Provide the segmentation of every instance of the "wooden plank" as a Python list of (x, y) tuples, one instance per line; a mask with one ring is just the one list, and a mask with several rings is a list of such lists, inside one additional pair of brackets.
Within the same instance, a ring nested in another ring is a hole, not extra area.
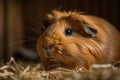
[(4, 16), (3, 11), (3, 0), (0, 0), (0, 60), (2, 58), (3, 50), (3, 30), (4, 32), (3, 25), (4, 27), (3, 23), (4, 19), (3, 21), (4, 17), (3, 19)]
[(22, 43), (19, 41), (23, 40), (23, 21), (22, 16), (23, 18), (22, 13), (22, 1), (20, 0), (8, 0), (8, 26), (7, 24), (8, 28), (8, 52), (9, 50), (8, 59), (12, 54), (13, 52), (21, 48), (22, 47)]

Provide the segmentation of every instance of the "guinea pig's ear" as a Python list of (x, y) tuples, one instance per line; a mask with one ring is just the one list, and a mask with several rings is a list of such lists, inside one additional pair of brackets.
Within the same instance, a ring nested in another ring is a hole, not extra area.
[(95, 37), (97, 33), (97, 30), (95, 29), (87, 23), (84, 21), (80, 19), (79, 20), (83, 26), (83, 28), (85, 32), (86, 33), (93, 37)]
[(85, 32), (93, 37), (95, 37), (97, 33), (97, 30), (92, 27), (88, 24), (84, 22), (83, 21), (84, 29)]

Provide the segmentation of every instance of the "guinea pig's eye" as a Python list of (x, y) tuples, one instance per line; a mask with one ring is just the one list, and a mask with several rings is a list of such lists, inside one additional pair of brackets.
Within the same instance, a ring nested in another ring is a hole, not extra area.
[(66, 28), (64, 32), (65, 35), (67, 36), (71, 36), (73, 34), (73, 30), (68, 28)]

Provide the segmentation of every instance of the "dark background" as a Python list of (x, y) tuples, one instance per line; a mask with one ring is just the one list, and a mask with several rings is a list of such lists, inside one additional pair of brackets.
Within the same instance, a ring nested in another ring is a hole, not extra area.
[(95, 15), (104, 18), (113, 24), (119, 31), (120, 29), (120, 22), (119, 24), (120, 19), (120, 15), (119, 0), (0, 0), (0, 58), (7, 58), (15, 51), (24, 47), (25, 48), (29, 48), (35, 50), (36, 40), (35, 42), (33, 38), (37, 38), (39, 35), (33, 30), (37, 28), (35, 27), (36, 25), (39, 29), (42, 25), (42, 20), (44, 20), (46, 15), (44, 14), (51, 12), (51, 10), (55, 9), (66, 10), (66, 11), (70, 10), (74, 10), (86, 12), (88, 14)]

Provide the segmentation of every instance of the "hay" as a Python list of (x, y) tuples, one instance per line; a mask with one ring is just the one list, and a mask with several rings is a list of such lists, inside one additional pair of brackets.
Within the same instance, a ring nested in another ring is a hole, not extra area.
[(0, 73), (0, 80), (120, 80), (120, 69), (116, 67), (116, 66), (120, 66), (116, 64), (115, 64), (115, 68), (113, 65), (109, 64), (105, 64), (101, 65), (102, 64), (96, 64), (98, 65), (94, 64), (89, 70), (86, 70), (86, 69), (82, 67), (83, 68), (77, 68), (74, 70), (66, 69), (61, 67), (59, 68), (48, 71), (45, 71), (42, 67), (40, 63), (35, 63), (19, 62), (18, 63), (13, 59), (15, 58), (11, 58), (9, 62), (8, 63), (3, 65), (1, 62)]

